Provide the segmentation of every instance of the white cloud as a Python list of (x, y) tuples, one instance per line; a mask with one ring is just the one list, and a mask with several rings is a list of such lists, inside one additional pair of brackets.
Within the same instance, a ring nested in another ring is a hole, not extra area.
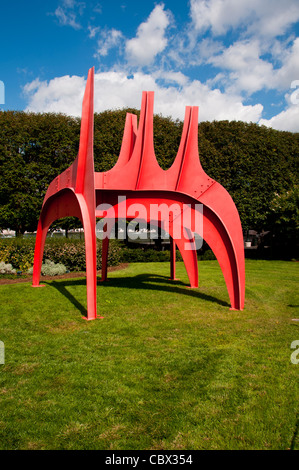
[[(212, 55), (205, 60), (206, 64), (211, 64), (221, 70), (210, 82), (215, 84), (221, 83), (229, 93), (243, 93), (249, 95), (263, 89), (267, 90), (274, 89), (282, 91), (288, 89), (293, 80), (299, 78), (299, 37), (290, 44), (281, 47), (275, 42), (272, 49), (267, 44), (267, 48), (259, 39), (246, 39), (237, 41), (217, 54)], [(269, 55), (272, 51), (276, 55), (276, 62), (273, 57), (270, 62)], [(268, 60), (263, 59), (264, 54), (268, 52)], [(274, 67), (274, 63), (280, 61), (279, 66)]]
[(282, 64), (281, 68), (275, 71), (274, 84), (277, 88), (282, 89), (286, 89), (290, 87), (292, 81), (299, 78), (299, 38), (296, 38), (291, 47), (284, 51), (284, 55), (282, 59)]
[(150, 65), (154, 60), (157, 54), (161, 53), (167, 47), (167, 39), (165, 35), (166, 30), (170, 23), (170, 14), (164, 10), (164, 4), (159, 4), (153, 10), (147, 20), (139, 25), (136, 37), (127, 41), (126, 44), (126, 56), (129, 63), (142, 66)]
[[(142, 90), (155, 90), (155, 113), (159, 113), (165, 116), (169, 116), (183, 120), (186, 105), (198, 105), (200, 109), (200, 120), (220, 120), (224, 119), (250, 121), (257, 122), (261, 117), (263, 108), (261, 104), (250, 106), (243, 105), (240, 97), (221, 93), (219, 89), (212, 90), (207, 86), (196, 80), (189, 81), (181, 74), (177, 74), (167, 77), (181, 84), (179, 90), (176, 85), (166, 87), (159, 85), (153, 76), (139, 72), (130, 79), (124, 72), (104, 72), (95, 74), (95, 111), (99, 112), (109, 109), (131, 107), (140, 108)], [(80, 116), (85, 81), (83, 77), (69, 76), (64, 76), (45, 82), (35, 80), (25, 86), (24, 92), (28, 97), (29, 103), (25, 111), (42, 112), (61, 112), (71, 115)]]
[(26, 84), (23, 90), (25, 95), (29, 100), (29, 106), (27, 106), (26, 111), (41, 112), (59, 112), (74, 116), (79, 116), (81, 113), (82, 102), (85, 85), (85, 81), (83, 77), (73, 76), (56, 77), (48, 82), (37, 79), (30, 83)]
[(198, 50), (198, 53), (194, 54), (194, 56), (192, 59), (192, 63), (196, 64), (201, 63), (205, 62), (203, 61), (209, 62), (209, 58), (213, 57), (222, 51), (223, 51), (223, 44), (210, 38), (205, 38), (198, 42), (196, 48), (196, 53)]
[(89, 38), (91, 38), (91, 39), (95, 37), (100, 30), (100, 27), (94, 27), (89, 25), (88, 28), (89, 34)]
[(268, 120), (264, 119), (259, 119), (259, 124), (274, 128), (274, 129), (295, 132), (299, 132), (299, 103), (298, 105), (291, 106), (277, 115)]
[(76, 21), (76, 16), (74, 12), (66, 12), (63, 8), (59, 6), (55, 11), (54, 14), (57, 18), (59, 22), (59, 24), (63, 26), (67, 25), (70, 26), (75, 29), (80, 29), (81, 25)]
[(190, 12), (193, 23), (197, 31), (201, 33), (211, 29), (213, 35), (217, 36), (225, 34), (231, 29), (241, 27), (245, 28), (247, 34), (255, 34), (259, 36), (274, 37), (284, 34), (288, 27), (299, 19), (299, 4), (297, 0), (250, 0), (191, 0), (191, 7)]
[(77, 19), (77, 14), (82, 15), (83, 11), (85, 7), (85, 2), (79, 2), (76, 0), (63, 0), (62, 6), (58, 6), (54, 13), (59, 22), (60, 26), (66, 26), (64, 25), (70, 26), (75, 29), (81, 29), (81, 25)]
[(98, 41), (97, 53), (96, 56), (107, 56), (110, 49), (119, 46), (123, 38), (121, 31), (117, 30), (113, 28), (114, 29), (104, 31), (102, 32), (101, 37)]
[(229, 73), (223, 81), (226, 85), (226, 89), (235, 92), (245, 91), (247, 94), (251, 94), (263, 88), (270, 88), (273, 84), (273, 67), (271, 63), (260, 58), (261, 53), (261, 47), (258, 40), (244, 40), (235, 43), (223, 51), (222, 54), (210, 57), (207, 62), (224, 70), (228, 70)]
[[(124, 32), (110, 26), (94, 25), (95, 17), (91, 18), (86, 32), (96, 45), (96, 56), (104, 67), (95, 74), (95, 111), (127, 107), (140, 108), (142, 90), (152, 90), (156, 92), (155, 112), (183, 120), (186, 105), (198, 105), (200, 109), (200, 120), (238, 120), (257, 122), (281, 129), (298, 130), (298, 107), (290, 101), (291, 83), (299, 79), (299, 41), (289, 29), (299, 18), (299, 0), (198, 0), (189, 0), (191, 21), (175, 30), (175, 18), (163, 3), (156, 4), (147, 19), (136, 28), (136, 36), (130, 39), (124, 36)], [(47, 81), (35, 80), (24, 87), (24, 92), (28, 99), (28, 110), (40, 112), (51, 111), (80, 116), (85, 81), (83, 77), (66, 76)], [(275, 90), (279, 101), (284, 99), (282, 93), (286, 93), (286, 109), (271, 119), (261, 119), (263, 107), (260, 103), (245, 105), (244, 100), (260, 90)], [(79, 0), (61, 0), (55, 14), (61, 24), (67, 24), (76, 29), (81, 28), (79, 15), (83, 14), (85, 4)], [(117, 47), (118, 65), (111, 65), (111, 59)], [(224, 36), (233, 31), (234, 43), (229, 43), (230, 35)], [(102, 12), (98, 4), (94, 11)], [(143, 73), (148, 70), (151, 65), (151, 73)], [(202, 77), (200, 82), (198, 72)]]
[(165, 71), (157, 70), (153, 75), (155, 79), (161, 79), (168, 83), (177, 84), (177, 85), (182, 86), (186, 85), (189, 80), (188, 77), (181, 72), (169, 71)]

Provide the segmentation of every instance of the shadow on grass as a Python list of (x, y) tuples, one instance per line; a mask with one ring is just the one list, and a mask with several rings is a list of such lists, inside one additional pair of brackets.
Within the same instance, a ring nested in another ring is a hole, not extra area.
[[(160, 275), (146, 273), (148, 274), (140, 274), (133, 277), (113, 277), (103, 283), (107, 288), (114, 287), (119, 287), (125, 289), (137, 289), (160, 291), (172, 293), (179, 293), (183, 295), (194, 297), (205, 301), (217, 303), (222, 306), (229, 307), (230, 304), (213, 296), (205, 294), (196, 289), (190, 289), (184, 282), (177, 280), (170, 280), (168, 277)], [(87, 315), (87, 310), (69, 291), (66, 287), (81, 286), (86, 286), (86, 279), (66, 279), (68, 280), (52, 281), (45, 282), (55, 288), (63, 295), (85, 316)], [(98, 277), (98, 282), (101, 280)]]
[(75, 307), (77, 309), (81, 312), (82, 315), (87, 317), (87, 310), (69, 291), (66, 287), (68, 286), (81, 285), (86, 285), (86, 281), (87, 280), (83, 279), (82, 280), (70, 281), (72, 280), (60, 281), (44, 281), (44, 283), (49, 285), (50, 287), (54, 287), (72, 303)]

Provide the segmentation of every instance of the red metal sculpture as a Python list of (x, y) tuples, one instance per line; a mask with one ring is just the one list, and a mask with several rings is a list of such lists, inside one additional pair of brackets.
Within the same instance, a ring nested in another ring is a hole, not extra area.
[[(198, 107), (191, 106), (186, 107), (184, 124), (181, 141), (175, 161), (168, 170), (162, 170), (155, 157), (153, 142), (153, 92), (143, 92), (139, 124), (137, 129), (137, 116), (127, 113), (122, 145), (118, 161), (112, 169), (106, 172), (94, 173), (93, 144), (93, 119), (94, 67), (89, 72), (83, 101), (79, 150), (77, 157), (72, 165), (52, 181), (45, 196), (38, 225), (35, 250), (33, 274), (33, 287), (39, 287), (41, 269), (45, 240), (50, 225), (60, 217), (75, 216), (82, 220), (85, 238), (87, 290), (87, 320), (95, 319), (97, 315), (96, 288), (97, 283), (96, 260), (96, 217), (104, 217), (103, 204), (109, 204), (113, 209), (113, 216), (131, 219), (136, 216), (129, 209), (137, 202), (146, 208), (148, 216), (146, 222), (149, 222), (151, 204), (166, 204), (170, 209), (173, 204), (182, 212), (187, 208), (194, 214), (197, 205), (202, 203), (203, 231), (202, 236), (215, 254), (224, 275), (232, 309), (242, 310), (244, 306), (245, 284), (245, 272), (243, 238), (239, 215), (232, 199), (224, 188), (205, 173), (201, 166), (198, 153)], [(187, 272), (191, 287), (198, 287), (198, 269), (197, 254), (194, 248), (194, 236), (191, 226), (182, 226), (181, 217), (174, 213), (167, 221), (163, 219), (163, 214), (156, 222), (161, 226), (167, 222), (171, 243), (171, 278), (175, 279), (175, 247), (179, 247)], [(102, 258), (102, 280), (107, 279), (107, 262), (109, 238), (103, 239)]]

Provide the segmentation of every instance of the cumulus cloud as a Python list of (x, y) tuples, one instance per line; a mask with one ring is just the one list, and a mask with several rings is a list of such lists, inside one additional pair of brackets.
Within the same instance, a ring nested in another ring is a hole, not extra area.
[[(221, 119), (250, 121), (257, 122), (261, 117), (263, 108), (261, 104), (250, 106), (243, 105), (240, 97), (226, 94), (217, 89), (212, 90), (206, 85), (196, 80), (190, 81), (180, 73), (165, 77), (174, 83), (167, 86), (158, 85), (158, 80), (152, 75), (141, 73), (137, 73), (131, 78), (122, 72), (104, 72), (95, 74), (95, 111), (99, 112), (109, 109), (131, 107), (140, 108), (142, 90), (155, 90), (155, 113), (183, 120), (186, 105), (198, 105), (200, 109), (200, 120), (221, 120)], [(69, 76), (52, 79), (48, 82), (35, 80), (25, 86), (24, 91), (30, 101), (26, 111), (43, 112), (62, 112), (70, 115), (81, 116), (81, 106), (85, 82), (83, 77)]]
[(299, 126), (299, 105), (295, 105), (289, 107), (285, 110), (268, 120), (264, 119), (259, 119), (259, 124), (279, 130), (295, 132), (298, 132)]
[(154, 9), (146, 21), (140, 24), (138, 28), (136, 37), (128, 40), (125, 49), (128, 62), (134, 65), (144, 66), (149, 65), (154, 61), (155, 57), (165, 49), (167, 45), (167, 39), (165, 34), (166, 30), (170, 23), (170, 16), (169, 12), (165, 11), (163, 4), (159, 4)]
[(77, 16), (82, 14), (85, 7), (85, 2), (79, 2), (76, 0), (63, 0), (61, 5), (57, 7), (54, 13), (58, 21), (61, 26), (70, 26), (75, 29), (81, 29), (81, 24), (77, 21)]
[(98, 44), (96, 56), (107, 56), (110, 49), (111, 49), (120, 45), (123, 39), (123, 35), (120, 31), (113, 28), (111, 30), (107, 30), (102, 32), (100, 39), (98, 41), (97, 46)]
[(74, 12), (66, 12), (63, 8), (59, 6), (55, 11), (55, 13), (54, 13), (58, 20), (60, 25), (65, 26), (63, 25), (68, 25), (74, 28), (75, 29), (80, 29), (81, 25), (76, 21), (76, 16)]
[(269, 88), (273, 83), (273, 67), (271, 63), (266, 61), (261, 58), (261, 47), (258, 40), (245, 40), (243, 41), (238, 41), (224, 50), (221, 54), (210, 57), (207, 62), (212, 64), (216, 67), (229, 71), (229, 73), (224, 81), (227, 89), (236, 92), (246, 91), (247, 94), (251, 94), (263, 88)]
[(79, 116), (81, 112), (81, 103), (83, 98), (85, 83), (84, 77), (72, 76), (66, 75), (68, 76), (58, 77), (53, 79), (48, 82), (37, 79), (25, 85), (23, 91), (29, 100), (29, 105), (27, 106), (26, 111), (40, 112), (59, 112), (74, 116)]
[(299, 19), (299, 3), (293, 0), (262, 0), (251, 0), (250, 2), (247, 0), (191, 0), (191, 7), (190, 11), (192, 20), (197, 32), (202, 33), (210, 29), (213, 35), (217, 36), (225, 34), (233, 28), (243, 27), (249, 35), (256, 34), (259, 36), (275, 37), (284, 34), (287, 28)]
[(292, 42), (291, 46), (284, 49), (283, 53), (279, 59), (280, 63), (278, 67), (274, 67), (273, 63), (262, 58), (264, 53), (263, 46), (258, 39), (250, 40), (249, 39), (237, 41), (225, 49), (219, 54), (215, 54), (208, 58), (206, 62), (221, 69), (222, 73), (218, 75), (218, 80), (214, 79), (214, 83), (221, 82), (227, 91), (237, 93), (244, 92), (248, 95), (263, 89), (269, 89), (285, 90), (289, 88), (291, 83), (294, 78), (299, 77), (299, 37)]
[[(298, 108), (290, 100), (290, 95), (285, 95), (286, 109), (270, 119), (262, 119), (263, 107), (260, 103), (245, 105), (244, 100), (263, 90), (276, 90), (276, 95), (283, 99), (282, 93), (290, 92), (291, 83), (299, 79), (299, 38), (295, 38), (290, 28), (299, 18), (299, 4), (298, 0), (213, 0), (189, 0), (191, 22), (185, 24), (180, 30), (176, 29), (175, 18), (163, 3), (157, 3), (146, 20), (137, 26), (135, 38), (126, 38), (123, 31), (106, 26), (94, 25), (95, 17), (85, 31), (94, 42), (96, 50), (94, 56), (106, 67), (95, 74), (95, 111), (100, 112), (106, 109), (129, 107), (139, 108), (142, 90), (154, 90), (156, 94), (155, 112), (183, 120), (185, 105), (198, 105), (200, 109), (200, 120), (239, 120), (256, 122), (279, 129), (298, 131)], [(85, 81), (83, 77), (66, 76), (47, 81), (34, 80), (23, 88), (28, 100), (27, 110), (42, 112), (53, 111), (80, 116)], [(60, 6), (56, 9), (55, 14), (60, 23), (80, 29), (79, 19), (86, 5), (78, 0), (60, 0)]]
[(281, 67), (275, 71), (274, 81), (274, 85), (279, 89), (286, 89), (290, 87), (291, 83), (294, 79), (299, 79), (299, 38), (296, 38), (293, 43), (291, 47), (284, 51)]

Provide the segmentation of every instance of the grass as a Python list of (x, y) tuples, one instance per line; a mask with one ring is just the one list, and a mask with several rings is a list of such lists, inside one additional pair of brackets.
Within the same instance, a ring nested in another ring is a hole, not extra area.
[(98, 311), (105, 318), (90, 322), (83, 321), (82, 316), (86, 309), (85, 279), (75, 279), (46, 281), (46, 288), (34, 289), (27, 283), (0, 286), (0, 339), (5, 343), (5, 364), (0, 366), (0, 449), (111, 449), (115, 450), (166, 449), (299, 449), (296, 433), (298, 428), (298, 365), (291, 363), (291, 343), (299, 338), (298, 322), (291, 321), (298, 316), (298, 262), (246, 260), (246, 307), (243, 312), (229, 310), (227, 291), (217, 261), (200, 262), (200, 289), (189, 289), (183, 263), (177, 265), (178, 281), (168, 281), (169, 263), (132, 264), (127, 269), (111, 273), (107, 282), (98, 284)]

